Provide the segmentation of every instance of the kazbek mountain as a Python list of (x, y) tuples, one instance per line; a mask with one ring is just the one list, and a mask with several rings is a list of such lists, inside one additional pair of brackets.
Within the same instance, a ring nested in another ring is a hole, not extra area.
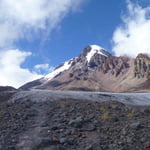
[(99, 46), (95, 45), (91, 45), (84, 48), (82, 53), (78, 56), (56, 67), (54, 71), (40, 79), (30, 82), (19, 88), (22, 89), (38, 89), (61, 90), (73, 90), (90, 91), (113, 92), (150, 92), (150, 56), (147, 54), (140, 54), (135, 58), (130, 58), (126, 56), (117, 57), (112, 55), (103, 48)]

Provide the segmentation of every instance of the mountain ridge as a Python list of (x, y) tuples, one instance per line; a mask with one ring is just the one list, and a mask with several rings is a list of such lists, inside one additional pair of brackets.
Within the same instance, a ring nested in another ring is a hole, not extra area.
[(22, 86), (21, 89), (28, 89), (32, 88), (39, 89), (62, 90), (78, 90), (91, 91), (114, 92), (149, 92), (150, 90), (149, 86), (150, 78), (150, 58), (148, 54), (140, 54), (135, 58), (130, 58), (126, 56), (122, 56), (118, 57), (117, 56), (113, 56), (103, 48), (99, 46), (95, 45), (91, 45), (84, 48), (82, 53), (77, 57), (65, 62), (59, 66), (51, 73), (42, 78), (28, 83)]

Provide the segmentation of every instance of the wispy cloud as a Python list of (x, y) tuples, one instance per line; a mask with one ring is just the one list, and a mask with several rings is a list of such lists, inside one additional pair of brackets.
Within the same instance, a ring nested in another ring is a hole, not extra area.
[(45, 30), (49, 32), (51, 32), (61, 21), (68, 13), (75, 10), (79, 8), (80, 4), (84, 2), (86, 0), (75, 0), (77, 1), (71, 0), (1, 0), (0, 9), (0, 34), (1, 32), (0, 41), (0, 48), (4, 48), (8, 47), (13, 44), (14, 44), (14, 42), (20, 39), (26, 39), (30, 37), (34, 34), (40, 33)]
[(81, 4), (87, 0), (1, 0), (0, 5), (0, 66), (1, 70), (0, 79), (0, 85), (9, 85), (13, 86), (18, 87), (27, 82), (40, 77), (43, 70), (50, 71), (53, 69), (48, 64), (44, 64), (36, 65), (33, 69), (37, 72), (32, 72), (27, 69), (22, 68), (21, 65), (25, 60), (27, 56), (33, 55), (29, 52), (17, 50), (13, 50), (12, 48), (17, 47), (16, 43), (20, 40), (29, 40), (33, 38), (45, 38), (40, 36), (42, 33), (50, 35), (51, 31), (57, 27), (61, 23), (62, 19), (66, 17), (70, 13), (79, 10)]
[(44, 72), (46, 74), (52, 72), (54, 69), (54, 67), (53, 67), (48, 64), (38, 64), (34, 66), (34, 70), (40, 74), (42, 74)]
[(114, 33), (113, 37), (113, 41), (114, 45), (113, 50), (114, 51), (116, 55), (128, 55), (135, 58), (138, 53), (150, 53), (150, 43), (149, 45), (150, 39), (150, 7), (142, 7), (137, 4), (135, 4), (128, 0), (127, 3), (127, 11), (126, 13), (122, 15), (122, 18), (123, 24), (118, 27), (117, 28)]

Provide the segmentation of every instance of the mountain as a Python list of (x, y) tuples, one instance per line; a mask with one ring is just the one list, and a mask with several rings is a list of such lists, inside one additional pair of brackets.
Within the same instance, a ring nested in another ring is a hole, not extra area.
[(126, 56), (117, 57), (112, 55), (103, 48), (99, 46), (95, 45), (91, 45), (84, 48), (82, 53), (78, 56), (56, 67), (54, 71), (40, 79), (30, 82), (19, 88), (24, 89), (32, 89), (30, 88), (39, 89), (62, 90), (72, 90), (93, 91), (116, 92), (150, 92), (150, 56), (147, 54), (140, 54), (135, 58), (130, 58)]
[(5, 91), (17, 91), (17, 89), (13, 88), (15, 87), (7, 86), (0, 86), (0, 92)]

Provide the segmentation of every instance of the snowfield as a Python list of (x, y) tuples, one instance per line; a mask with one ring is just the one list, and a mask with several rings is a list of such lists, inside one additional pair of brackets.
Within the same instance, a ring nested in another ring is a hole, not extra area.
[(20, 100), (24, 100), (41, 101), (45, 101), (50, 100), (50, 101), (67, 99), (71, 99), (78, 100), (76, 99), (96, 101), (102, 102), (107, 101), (117, 101), (125, 104), (143, 106), (150, 106), (150, 93), (116, 93), (98, 92), (91, 92), (73, 91), (60, 91), (42, 90), (32, 90), (28, 91), (22, 91), (16, 92), (10, 100), (11, 101)]
[(91, 59), (94, 55), (96, 53), (97, 53), (106, 57), (109, 57), (103, 53), (101, 50), (103, 49), (105, 49), (101, 47), (96, 45), (90, 45), (91, 49), (89, 53), (88, 53), (86, 57), (88, 62), (89, 63)]
[(60, 73), (64, 71), (69, 69), (71, 66), (71, 62), (69, 62), (73, 60), (70, 60), (66, 62), (63, 64), (64, 65), (50, 73), (44, 77), (44, 79), (49, 80), (51, 80), (52, 79)]

